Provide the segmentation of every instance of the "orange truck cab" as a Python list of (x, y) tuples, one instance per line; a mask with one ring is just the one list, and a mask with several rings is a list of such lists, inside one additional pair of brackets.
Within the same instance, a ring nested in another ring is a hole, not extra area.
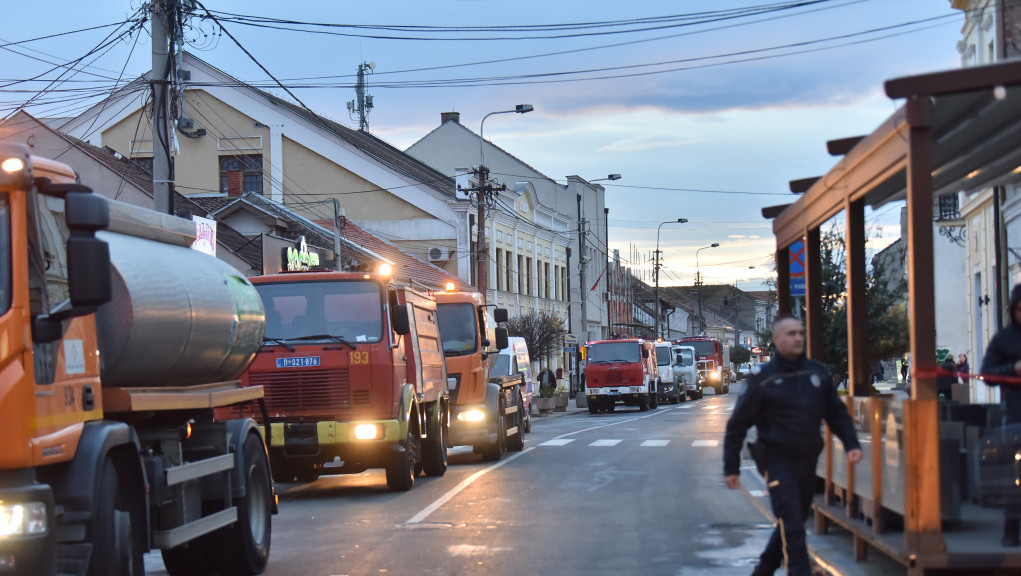
[[(527, 391), (522, 374), (491, 376), (488, 356), (508, 347), (507, 329), (502, 327), (493, 328), (491, 335), (483, 296), (479, 293), (454, 291), (450, 285), (449, 290), (435, 293), (441, 329), (447, 372), (450, 379), (452, 404), (450, 436), (450, 445), (472, 445), (475, 452), (490, 460), (499, 460), (507, 450), (518, 451), (523, 450), (525, 427), (524, 395)], [(496, 308), (493, 315), (497, 323), (507, 321), (507, 309)], [(497, 350), (489, 351), (494, 343)]]
[(641, 339), (621, 339), (590, 342), (585, 347), (585, 389), (590, 413), (612, 412), (619, 401), (630, 406), (638, 406), (642, 412), (658, 406), (658, 395), (659, 375), (654, 343)]
[(267, 319), (264, 344), (242, 378), (246, 385), (263, 387), (268, 420), (255, 410), (248, 413), (267, 428), (267, 443), (274, 477), (278, 482), (313, 481), (321, 474), (357, 473), (370, 468), (385, 468), (388, 488), (397, 491), (410, 490), (418, 473), (439, 477), (446, 472), (450, 402), (435, 300), (430, 296), (393, 283), (390, 275), (328, 271), (303, 271), (254, 277), (250, 279), (263, 300)]
[(144, 552), (159, 548), (171, 576), (214, 573), (259, 574), (265, 569), (269, 554), (271, 517), (276, 505), (266, 452), (257, 424), (250, 419), (216, 419), (212, 409), (260, 399), (261, 388), (242, 389), (236, 378), (250, 362), (262, 339), (264, 316), (258, 295), (241, 273), (219, 260), (190, 248), (196, 232), (193, 222), (103, 198), (81, 183), (70, 166), (31, 155), (25, 146), (0, 142), (0, 431), (0, 573), (32, 576), (144, 574)]

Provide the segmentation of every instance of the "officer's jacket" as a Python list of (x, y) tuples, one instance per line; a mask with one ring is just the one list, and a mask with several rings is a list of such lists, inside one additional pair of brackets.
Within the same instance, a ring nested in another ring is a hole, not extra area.
[(778, 354), (759, 371), (748, 376), (746, 390), (738, 400), (727, 426), (724, 444), (724, 475), (735, 475), (739, 473), (741, 448), (748, 428), (756, 425), (758, 440), (766, 444), (769, 458), (817, 458), (823, 447), (821, 423), (824, 419), (836, 435), (841, 439), (846, 451), (860, 448), (852, 421), (826, 369), (819, 363), (803, 357), (793, 363)]

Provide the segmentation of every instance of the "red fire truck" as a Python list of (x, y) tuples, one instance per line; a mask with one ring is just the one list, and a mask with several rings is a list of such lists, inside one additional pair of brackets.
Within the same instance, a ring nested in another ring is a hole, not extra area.
[(733, 379), (733, 373), (730, 360), (730, 346), (717, 339), (705, 335), (686, 337), (674, 340), (674, 344), (689, 346), (695, 348), (697, 368), (703, 379), (704, 386), (713, 388), (716, 394), (729, 393), (729, 386)]
[(278, 481), (313, 481), (321, 474), (357, 473), (369, 468), (385, 468), (387, 486), (394, 491), (410, 490), (419, 472), (438, 477), (446, 472), (450, 402), (436, 307), (433, 297), (393, 283), (388, 275), (349, 272), (317, 271), (274, 274), (250, 278), (266, 308), (265, 343), (242, 379), (247, 384), (264, 388), (268, 423), (258, 411), (248, 414), (267, 426), (267, 444), (274, 478)]

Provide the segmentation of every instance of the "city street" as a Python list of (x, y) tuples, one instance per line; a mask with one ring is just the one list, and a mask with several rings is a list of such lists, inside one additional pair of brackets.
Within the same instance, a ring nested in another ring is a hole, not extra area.
[[(420, 477), (410, 493), (389, 493), (381, 469), (350, 476), (324, 476), (312, 484), (281, 484), (280, 513), (273, 518), (273, 541), (267, 575), (543, 574), (582, 575), (599, 573), (727, 576), (748, 574), (772, 527), (760, 508), (769, 505), (752, 473), (742, 475), (751, 492), (727, 490), (721, 475), (721, 445), (725, 424), (737, 395), (733, 393), (643, 412), (620, 405), (615, 413), (592, 415), (573, 407), (569, 413), (538, 417), (522, 453), (511, 453), (498, 463), (484, 462), (467, 447), (452, 448), (448, 472), (441, 478)], [(165, 574), (158, 552), (146, 556), (147, 575)]]

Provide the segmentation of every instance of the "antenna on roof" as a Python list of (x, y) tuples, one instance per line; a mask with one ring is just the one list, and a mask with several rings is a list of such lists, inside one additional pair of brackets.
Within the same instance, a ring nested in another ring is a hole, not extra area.
[(359, 130), (367, 132), (368, 128), (368, 122), (367, 117), (368, 113), (373, 107), (373, 99), (372, 95), (366, 93), (366, 87), (365, 78), (366, 70), (371, 74), (375, 67), (375, 62), (364, 62), (358, 65), (356, 92), (356, 99), (348, 102), (347, 107), (352, 116), (357, 113), (359, 120)]

